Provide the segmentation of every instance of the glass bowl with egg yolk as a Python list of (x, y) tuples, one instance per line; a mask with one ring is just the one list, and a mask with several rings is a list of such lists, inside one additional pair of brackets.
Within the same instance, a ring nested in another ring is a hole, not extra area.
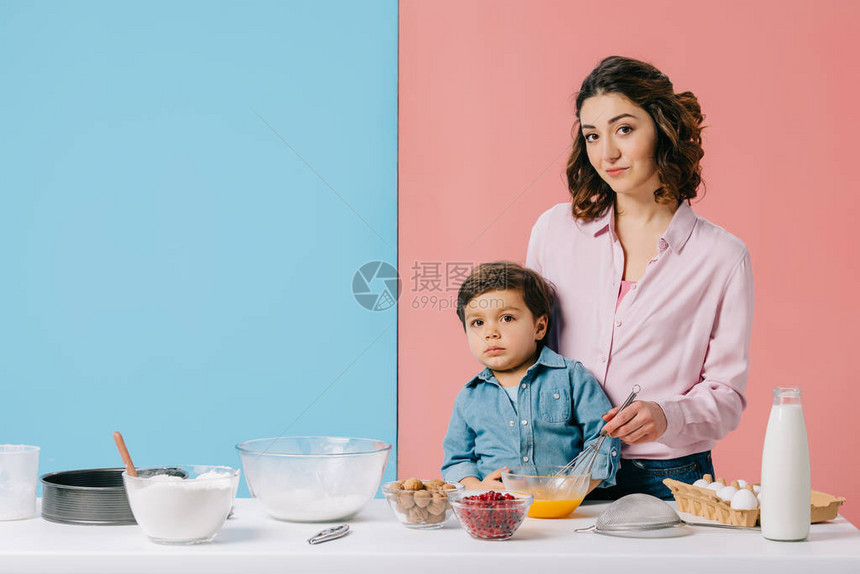
[(528, 512), (528, 516), (534, 518), (565, 518), (575, 511), (587, 493), (591, 478), (590, 473), (556, 476), (564, 468), (560, 466), (523, 466), (509, 468), (502, 472), (502, 480), (507, 491), (529, 492), (533, 497), (533, 502)]

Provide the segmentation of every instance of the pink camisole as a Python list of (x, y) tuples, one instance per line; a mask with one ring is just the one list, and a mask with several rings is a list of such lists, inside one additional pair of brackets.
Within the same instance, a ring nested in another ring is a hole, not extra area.
[(621, 302), (624, 297), (636, 283), (635, 281), (626, 281), (622, 280), (617, 299), (616, 305), (616, 309)]

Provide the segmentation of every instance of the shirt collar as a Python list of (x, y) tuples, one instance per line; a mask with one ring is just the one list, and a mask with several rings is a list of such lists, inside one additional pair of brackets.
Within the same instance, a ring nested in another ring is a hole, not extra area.
[(582, 230), (588, 234), (596, 237), (610, 229), (614, 232), (614, 206), (612, 204), (603, 214), (592, 220), (586, 221), (576, 220), (577, 223)]
[[(542, 365), (548, 368), (564, 368), (566, 365), (564, 358), (560, 355), (544, 345), (536, 363), (529, 368), (529, 371), (536, 368), (537, 365)], [(467, 387), (476, 385), (480, 382), (485, 382), (494, 384), (498, 384), (490, 368), (486, 368), (464, 385)]]
[(567, 366), (563, 357), (545, 345), (544, 345), (538, 359), (537, 363), (550, 368), (563, 368)]
[[(698, 218), (687, 201), (682, 201), (675, 213), (667, 229), (662, 238), (677, 252), (681, 251), (691, 235)], [(590, 221), (577, 221), (578, 225), (587, 233), (595, 237), (607, 231), (615, 234), (614, 223), (614, 205), (611, 206), (599, 217)]]
[(674, 251), (679, 252), (681, 251), (690, 237), (694, 228), (698, 218), (687, 201), (682, 201), (675, 213), (669, 226), (662, 237)]

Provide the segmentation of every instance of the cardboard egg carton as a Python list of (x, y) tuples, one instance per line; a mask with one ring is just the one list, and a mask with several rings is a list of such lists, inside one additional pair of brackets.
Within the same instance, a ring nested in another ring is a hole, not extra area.
[(734, 526), (752, 527), (757, 524), (760, 512), (758, 508), (750, 510), (742, 510), (732, 509), (730, 504), (720, 499), (712, 489), (693, 486), (673, 479), (664, 479), (663, 483), (671, 490), (676, 500), (679, 511), (684, 512)]
[(837, 517), (839, 507), (847, 500), (843, 497), (837, 497), (824, 493), (812, 490), (811, 493), (811, 523), (823, 522), (829, 520), (833, 520)]
[[(760, 516), (760, 509), (746, 510), (732, 509), (729, 503), (720, 499), (712, 489), (695, 486), (671, 479), (664, 479), (663, 483), (672, 491), (680, 511), (735, 526), (753, 527), (758, 523)], [(845, 498), (835, 496), (812, 490), (811, 495), (811, 524), (836, 519), (839, 507), (845, 502)]]

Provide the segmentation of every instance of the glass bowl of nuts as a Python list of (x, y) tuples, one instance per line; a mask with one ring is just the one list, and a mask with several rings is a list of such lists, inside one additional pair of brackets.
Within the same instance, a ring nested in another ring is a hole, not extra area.
[(416, 529), (431, 529), (440, 528), (452, 512), (447, 494), (464, 490), (463, 484), (447, 483), (438, 479), (423, 481), (416, 478), (411, 478), (406, 480), (386, 483), (382, 487), (382, 491), (396, 517), (406, 527)]

